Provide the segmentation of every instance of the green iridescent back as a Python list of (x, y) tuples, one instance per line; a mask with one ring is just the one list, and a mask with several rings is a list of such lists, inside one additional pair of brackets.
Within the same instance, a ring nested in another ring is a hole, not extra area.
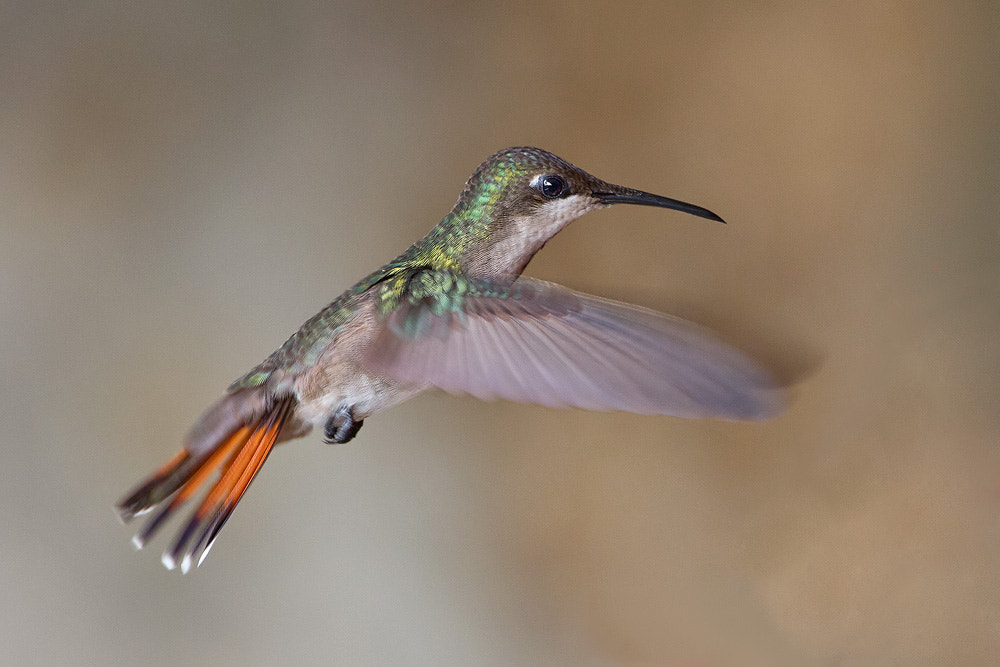
[[(547, 151), (530, 147), (513, 147), (499, 152), (486, 159), (473, 173), (452, 210), (428, 234), (395, 259), (363, 279), (310, 319), (279, 348), (254, 369), (230, 385), (230, 391), (264, 385), (280, 370), (278, 381), (271, 389), (276, 393), (289, 392), (295, 376), (313, 366), (336, 337), (341, 328), (357, 313), (364, 295), (375, 288), (376, 312), (383, 317), (397, 307), (403, 298), (428, 298), (429, 290), (436, 289), (437, 303), (456, 307), (469, 285), (462, 277), (462, 259), (470, 250), (487, 241), (505, 212), (499, 209), (510, 201), (506, 194), (525, 174), (550, 169), (575, 169), (568, 163)], [(413, 283), (414, 276), (425, 270), (454, 274), (454, 280), (447, 280), (436, 274)]]

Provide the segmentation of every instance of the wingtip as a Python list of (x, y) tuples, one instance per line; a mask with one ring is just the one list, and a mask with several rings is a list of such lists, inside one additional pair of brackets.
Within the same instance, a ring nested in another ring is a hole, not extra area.
[(787, 407), (785, 394), (780, 388), (769, 388), (762, 391), (747, 401), (747, 406), (744, 411), (738, 414), (737, 420), (749, 422), (763, 422), (777, 417), (783, 413)]
[(172, 554), (168, 552), (164, 552), (161, 557), (161, 561), (165, 568), (172, 571), (176, 568), (176, 562)]

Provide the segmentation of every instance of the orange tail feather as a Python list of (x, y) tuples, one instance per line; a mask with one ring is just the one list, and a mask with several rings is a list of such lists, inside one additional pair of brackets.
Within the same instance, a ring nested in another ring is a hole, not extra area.
[[(120, 514), (126, 521), (169, 500), (162, 508), (134, 537), (133, 542), (139, 549), (148, 541), (170, 516), (198, 491), (216, 470), (222, 471), (171, 547), (163, 556), (164, 565), (172, 570), (180, 561), (182, 571), (188, 572), (195, 556), (200, 553), (198, 564), (203, 560), (217, 535), (265, 461), (291, 411), (294, 399), (287, 397), (275, 402), (268, 411), (253, 424), (238, 427), (217, 444), (198, 456), (192, 456), (186, 449), (172, 459), (121, 501), (118, 506)], [(188, 548), (191, 538), (201, 529), (198, 539)]]

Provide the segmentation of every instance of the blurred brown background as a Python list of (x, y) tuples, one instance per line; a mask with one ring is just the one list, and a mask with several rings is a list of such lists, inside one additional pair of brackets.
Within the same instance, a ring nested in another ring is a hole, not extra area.
[[(1000, 344), (1000, 105), (1000, 10), (997, 3), (578, 3), (441, 3), (421, 8), (359, 3), (13, 3), (0, 13), (0, 354), (5, 456), (0, 475), (0, 664), (653, 665), (966, 665), (994, 663), (1000, 647)], [(728, 218), (728, 227), (653, 209), (624, 208), (588, 215), (550, 243), (527, 272), (574, 287), (680, 314), (711, 326), (798, 382), (785, 415), (760, 425), (562, 411), (428, 394), (370, 420), (356, 442), (331, 449), (316, 435), (277, 450), (203, 567), (185, 578), (160, 567), (161, 539), (137, 555), (110, 507), (123, 491), (172, 454), (202, 407), (340, 291), (423, 235), (451, 206), (472, 169), (488, 154), (510, 144), (538, 144), (609, 180), (703, 204)]]

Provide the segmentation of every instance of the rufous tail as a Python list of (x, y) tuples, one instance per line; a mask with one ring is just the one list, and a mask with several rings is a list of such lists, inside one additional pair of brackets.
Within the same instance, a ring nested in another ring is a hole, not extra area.
[(141, 514), (157, 510), (133, 538), (136, 547), (141, 548), (183, 504), (204, 487), (216, 471), (221, 472), (170, 547), (163, 554), (162, 561), (169, 570), (179, 566), (186, 574), (193, 564), (200, 565), (210, 550), (218, 534), (267, 458), (294, 404), (294, 397), (282, 397), (277, 399), (248, 424), (233, 423), (231, 428), (215, 428), (216, 442), (188, 446), (122, 499), (117, 505), (120, 516), (126, 522)]

